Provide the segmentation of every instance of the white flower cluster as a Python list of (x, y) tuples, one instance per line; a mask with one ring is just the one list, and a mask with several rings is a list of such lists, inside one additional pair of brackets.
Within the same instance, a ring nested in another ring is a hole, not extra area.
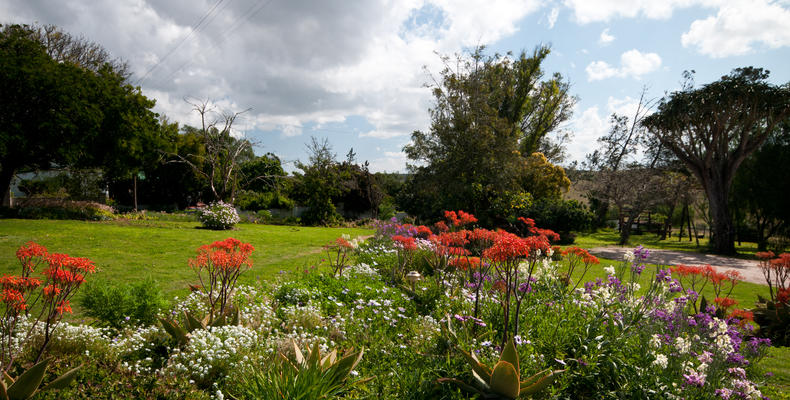
[(251, 329), (241, 326), (224, 326), (197, 330), (192, 333), (189, 343), (186, 348), (172, 356), (165, 370), (166, 374), (176, 377), (186, 377), (193, 381), (205, 384), (224, 377), (231, 371), (244, 369), (250, 361), (248, 354), (252, 352), (258, 344), (258, 334)]
[(347, 272), (354, 275), (362, 275), (367, 276), (373, 278), (381, 278), (378, 272), (367, 264), (363, 263), (358, 263), (360, 264), (353, 265), (347, 268), (346, 271)]
[(198, 210), (198, 218), (205, 228), (217, 230), (224, 230), (232, 228), (235, 224), (239, 222), (240, 218), (235, 208), (230, 204), (219, 201)]

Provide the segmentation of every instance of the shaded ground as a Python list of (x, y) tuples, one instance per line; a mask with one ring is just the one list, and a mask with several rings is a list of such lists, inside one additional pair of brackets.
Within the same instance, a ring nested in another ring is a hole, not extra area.
[[(654, 249), (650, 249), (650, 255), (646, 261), (653, 264), (674, 265), (680, 264), (689, 265), (710, 265), (716, 268), (720, 273), (729, 269), (734, 269), (740, 272), (745, 281), (758, 284), (765, 284), (765, 280), (759, 266), (758, 261), (752, 260), (746, 260), (721, 256), (685, 251)], [(627, 251), (632, 251), (632, 248), (613, 246), (607, 246), (605, 247), (597, 247), (590, 249), (590, 253), (603, 258), (617, 260), (621, 260)]]

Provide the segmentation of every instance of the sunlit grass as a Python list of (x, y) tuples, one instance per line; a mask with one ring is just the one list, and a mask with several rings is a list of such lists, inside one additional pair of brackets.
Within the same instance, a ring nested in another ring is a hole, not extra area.
[(355, 236), (372, 234), (372, 229), (280, 226), (249, 224), (240, 224), (232, 231), (214, 231), (198, 228), (199, 224), (195, 222), (161, 221), (118, 221), (96, 222), (43, 220), (22, 220), (8, 219), (0, 221), (0, 273), (19, 274), (19, 264), (15, 257), (16, 250), (28, 241), (34, 241), (47, 247), (49, 251), (90, 258), (96, 263), (97, 271), (89, 280), (101, 279), (116, 282), (131, 282), (149, 275), (157, 280), (167, 297), (184, 294), (188, 284), (195, 283), (195, 276), (188, 263), (199, 246), (230, 237), (251, 243), (256, 249), (252, 256), (253, 268), (242, 275), (239, 282), (250, 283), (258, 279), (266, 280), (278, 275), (280, 271), (291, 271), (319, 264), (323, 258), (322, 247), (345, 233)]

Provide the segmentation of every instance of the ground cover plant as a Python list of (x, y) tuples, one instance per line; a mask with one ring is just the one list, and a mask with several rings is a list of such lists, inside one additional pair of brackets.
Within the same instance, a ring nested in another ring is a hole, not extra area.
[[(524, 218), (520, 234), (476, 228), (474, 216), (461, 212), (447, 213), (447, 221), (431, 227), (382, 222), (372, 238), (336, 237), (325, 239), (324, 265), (266, 281), (244, 279), (255, 272), (255, 259), (267, 250), (250, 241), (230, 237), (198, 244), (173, 268), (182, 270), (191, 291), (159, 314), (158, 322), (106, 327), (62, 322), (53, 333), (48, 347), (54, 376), (84, 363), (74, 374), (75, 382), (56, 393), (41, 392), (38, 398), (111, 398), (119, 393), (136, 398), (311, 398), (458, 399), (482, 397), (515, 398), (524, 393), (536, 398), (683, 398), (687, 399), (758, 398), (765, 393), (781, 394), (784, 381), (765, 374), (785, 368), (783, 350), (769, 348), (770, 340), (757, 336), (749, 311), (741, 309), (737, 289), (743, 285), (734, 273), (720, 274), (701, 266), (650, 266), (649, 249), (638, 247), (623, 260), (601, 261), (580, 248), (551, 246), (556, 235)], [(20, 371), (33, 363), (40, 334), (19, 343), (20, 355), (12, 367)], [(5, 304), (13, 304), (13, 297), (4, 297)]]

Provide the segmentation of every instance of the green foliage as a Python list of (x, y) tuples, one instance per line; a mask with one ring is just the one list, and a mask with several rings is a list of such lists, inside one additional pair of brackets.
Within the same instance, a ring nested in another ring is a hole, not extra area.
[(243, 190), (238, 192), (235, 204), (238, 207), (242, 210), (256, 211), (272, 209), (292, 209), (294, 206), (294, 202), (279, 192), (256, 192), (247, 190)]
[(33, 397), (38, 391), (57, 390), (66, 388), (75, 378), (77, 372), (81, 367), (77, 367), (68, 371), (41, 388), (40, 387), (43, 381), (49, 361), (48, 359), (44, 359), (26, 370), (15, 379), (6, 374), (0, 381), (0, 400), (26, 400)]
[(772, 343), (777, 346), (790, 346), (790, 308), (786, 302), (774, 301), (769, 300), (758, 295), (758, 300), (753, 309), (754, 319), (759, 326), (758, 334), (762, 337), (770, 338)]
[(93, 221), (108, 221), (117, 218), (111, 207), (95, 202), (78, 201), (43, 199), (31, 199), (26, 201), (18, 207), (8, 210), (9, 214), (7, 217), (30, 219), (80, 220)]
[(571, 232), (578, 232), (587, 231), (591, 229), (594, 216), (583, 204), (575, 200), (566, 200), (543, 198), (535, 201), (521, 213), (516, 215), (531, 218), (535, 221), (537, 226), (552, 230), (560, 234), (560, 244), (569, 244), (573, 243), (574, 237)]
[(94, 280), (88, 283), (84, 289), (80, 302), (85, 311), (85, 315), (94, 318), (102, 325), (117, 329), (121, 329), (130, 325), (150, 325), (156, 322), (159, 311), (167, 307), (168, 303), (164, 298), (158, 282), (151, 277), (129, 283), (115, 283), (102, 280)]
[[(722, 254), (734, 254), (734, 232), (732, 218), (728, 203), (732, 181), (741, 163), (761, 146), (765, 141), (790, 115), (790, 87), (774, 85), (768, 82), (769, 72), (761, 68), (748, 67), (736, 69), (721, 79), (695, 89), (692, 82), (687, 82), (683, 89), (672, 93), (661, 100), (655, 113), (645, 118), (642, 123), (659, 142), (673, 152), (698, 179), (705, 188), (713, 221), (713, 250)], [(693, 75), (686, 73), (689, 79)]]
[(312, 350), (308, 350), (305, 356), (295, 341), (291, 340), (290, 349), (291, 357), (280, 353), (268, 362), (268, 366), (251, 370), (241, 374), (240, 381), (234, 390), (234, 397), (241, 399), (280, 399), (284, 400), (297, 399), (309, 400), (330, 399), (340, 396), (349, 391), (351, 385), (363, 383), (368, 380), (362, 379), (349, 384), (350, 375), (362, 358), (365, 349), (356, 352), (348, 351), (340, 357), (336, 349), (322, 356), (320, 349), (317, 343)]
[[(124, 73), (111, 64), (87, 65), (80, 62), (65, 62), (50, 57), (47, 47), (55, 41), (44, 41), (35, 27), (14, 25), (0, 27), (0, 80), (4, 89), (0, 94), (0, 155), (0, 191), (7, 193), (11, 176), (20, 169), (48, 169), (53, 166), (100, 167), (104, 170), (106, 180), (125, 177), (157, 157), (156, 149), (164, 142), (157, 116), (152, 110), (154, 102), (126, 82)], [(71, 48), (88, 60), (104, 50), (95, 45), (89, 48), (77, 43)]]
[(492, 369), (480, 362), (476, 356), (463, 350), (459, 350), (471, 365), (474, 382), (470, 384), (453, 378), (441, 378), (438, 382), (447, 382), (456, 384), (466, 390), (478, 393), (484, 398), (499, 399), (516, 399), (522, 396), (532, 396), (542, 391), (554, 381), (565, 370), (556, 370), (546, 369), (521, 381), (519, 362), (519, 354), (516, 349), (513, 339), (510, 339), (503, 349), (499, 360)]
[(770, 238), (777, 235), (790, 233), (790, 207), (787, 207), (787, 193), (790, 193), (790, 180), (786, 179), (782, 171), (790, 170), (790, 158), (786, 156), (790, 153), (790, 119), (767, 140), (762, 147), (746, 159), (735, 175), (731, 197), (736, 218), (740, 217), (747, 220), (750, 226), (754, 228), (757, 234), (758, 249), (764, 252), (768, 247)]
[(551, 196), (569, 184), (561, 168), (551, 165), (538, 155), (532, 156), (547, 133), (555, 129), (558, 123), (568, 118), (573, 100), (567, 93), (567, 85), (558, 74), (542, 82), (543, 72), (540, 67), (550, 52), (547, 47), (538, 47), (531, 56), (521, 52), (519, 57), (486, 56), (480, 47), (468, 57), (456, 60), (444, 59), (446, 65), (458, 65), (458, 70), (444, 69), (433, 91), (436, 103), (431, 110), (432, 121), (429, 132), (416, 131), (412, 133), (412, 143), (403, 148), (407, 156), (421, 166), (410, 166), (413, 174), (402, 193), (401, 205), (407, 211), (424, 219), (432, 218), (445, 210), (463, 209), (476, 215), (483, 225), (498, 225), (505, 222), (493, 206), (503, 194), (527, 192), (533, 189), (541, 195)]

